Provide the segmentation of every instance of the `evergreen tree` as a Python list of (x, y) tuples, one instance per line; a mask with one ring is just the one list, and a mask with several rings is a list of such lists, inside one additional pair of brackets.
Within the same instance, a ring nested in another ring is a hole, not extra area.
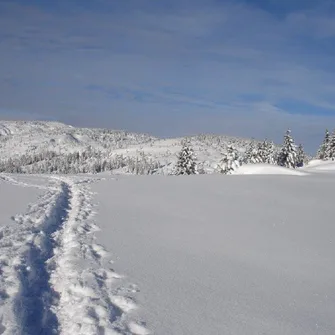
[(267, 152), (266, 163), (271, 164), (276, 164), (276, 152), (274, 144), (272, 141), (270, 142), (267, 141), (266, 152)]
[(296, 167), (303, 167), (303, 166), (305, 163), (306, 159), (306, 155), (303, 148), (302, 144), (299, 144), (297, 151), (297, 154)]
[(193, 150), (187, 141), (184, 141), (183, 144), (182, 149), (178, 155), (178, 160), (177, 162), (175, 174), (178, 175), (186, 175), (197, 174), (197, 168), (196, 159)]
[(325, 134), (325, 136), (323, 142), (318, 150), (316, 157), (318, 159), (325, 160), (329, 158), (328, 155), (329, 148), (330, 136), (328, 129), (326, 129)]
[(295, 168), (296, 166), (297, 157), (296, 146), (295, 146), (293, 138), (291, 136), (291, 131), (289, 130), (288, 129), (284, 137), (284, 142), (278, 158), (278, 165), (283, 166), (289, 168)]
[(245, 153), (243, 162), (246, 164), (255, 163), (261, 163), (274, 164), (276, 163), (275, 152), (275, 148), (273, 142), (270, 142), (266, 140), (262, 141), (264, 142), (258, 143), (255, 147), (255, 143), (250, 143)]
[(328, 159), (335, 160), (335, 129), (332, 134), (329, 138), (329, 140), (327, 144), (327, 146), (325, 150), (325, 158), (323, 159)]
[(269, 164), (275, 164), (275, 159), (274, 146), (273, 142), (270, 142), (266, 140), (263, 141), (263, 142), (259, 144), (259, 154), (261, 158), (261, 162)]
[(263, 160), (262, 159), (259, 152), (258, 147), (255, 146), (254, 142), (251, 142), (248, 147), (245, 153), (243, 161), (246, 164), (252, 164), (259, 163)]
[(227, 151), (223, 156), (223, 157), (219, 163), (217, 168), (218, 172), (225, 174), (231, 174), (235, 171), (237, 170), (240, 165), (238, 151), (230, 145), (229, 147), (228, 145)]

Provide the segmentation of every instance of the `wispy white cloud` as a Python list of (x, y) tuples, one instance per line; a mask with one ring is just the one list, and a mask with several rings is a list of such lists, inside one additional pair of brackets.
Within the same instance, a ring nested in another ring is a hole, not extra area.
[[(70, 7), (68, 2), (61, 1), (58, 9), (4, 2), (0, 3), (0, 52), (3, 65), (0, 69), (0, 106), (9, 110), (26, 110), (72, 122), (119, 127), (172, 135), (197, 131), (234, 132), (239, 135), (268, 136), (279, 140), (280, 134), (292, 123), (304, 141), (311, 136), (313, 126), (321, 136), (324, 126), (334, 121), (335, 104), (334, 93), (335, 20), (324, 1), (321, 6), (306, 9), (294, 8), (281, 16), (258, 6), (235, 1), (219, 3), (212, 1), (170, 1), (167, 7), (164, 2), (140, 1), (109, 2), (96, 0), (94, 8)], [(304, 115), (304, 107), (308, 105), (310, 115), (315, 108), (315, 116)], [(275, 132), (274, 124), (282, 129)], [(171, 125), (167, 132), (166, 125)]]

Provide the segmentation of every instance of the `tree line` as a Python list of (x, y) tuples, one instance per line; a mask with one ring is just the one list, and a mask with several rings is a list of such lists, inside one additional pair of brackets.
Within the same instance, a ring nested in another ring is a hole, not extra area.
[[(251, 142), (243, 154), (233, 146), (229, 145), (223, 154), (221, 159), (217, 165), (216, 171), (225, 174), (231, 174), (243, 164), (250, 164), (263, 163), (275, 165), (293, 169), (301, 167), (308, 163), (309, 159), (304, 150), (302, 144), (296, 145), (290, 130), (287, 130), (281, 148), (276, 147), (272, 141), (265, 140), (257, 144)], [(182, 148), (179, 154), (174, 174), (179, 175), (187, 175), (200, 173), (197, 168), (196, 157), (188, 141), (184, 141)], [(326, 129), (325, 137), (317, 153), (315, 158), (323, 160), (335, 160), (335, 130), (331, 136)]]
[[(163, 163), (142, 152), (138, 152), (136, 156), (127, 156), (115, 154), (111, 151), (103, 151), (94, 149), (90, 146), (81, 152), (63, 153), (48, 150), (38, 153), (27, 153), (18, 157), (0, 160), (0, 172), (13, 173), (25, 173), (34, 174), (45, 173), (62, 174), (95, 173), (119, 170), (126, 173), (137, 174), (149, 174), (166, 173), (175, 175), (205, 173), (201, 165), (197, 160), (189, 140), (184, 140), (182, 144), (182, 150), (178, 153), (176, 165), (172, 161)], [(282, 166), (289, 168), (299, 168), (306, 164), (310, 158), (305, 152), (302, 145), (296, 145), (289, 129), (285, 135), (281, 148), (268, 139), (261, 142), (252, 141), (246, 142), (239, 139), (232, 141), (227, 145), (226, 138), (207, 135), (200, 135), (192, 139), (222, 149), (222, 155), (216, 166), (216, 172), (227, 174), (233, 173), (240, 165), (247, 164), (263, 163)], [(324, 139), (317, 152), (315, 158), (324, 160), (335, 159), (335, 130), (331, 136), (327, 129)], [(241, 144), (245, 147), (241, 151)]]
[(98, 151), (89, 148), (85, 151), (62, 154), (52, 151), (43, 151), (45, 152), (30, 155), (26, 154), (16, 158), (10, 158), (7, 160), (0, 161), (0, 172), (11, 173), (36, 174), (64, 174), (97, 173), (122, 169), (127, 173), (144, 175), (145, 174), (152, 174), (161, 167), (160, 162), (153, 160), (142, 153), (136, 157), (132, 157), (120, 155), (106, 155), (106, 152)]

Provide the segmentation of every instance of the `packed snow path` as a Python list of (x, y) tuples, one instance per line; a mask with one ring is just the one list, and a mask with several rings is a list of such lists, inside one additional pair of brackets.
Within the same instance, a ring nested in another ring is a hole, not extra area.
[(28, 211), (23, 215), (16, 215), (14, 219), (18, 225), (11, 227), (1, 227), (0, 235), (0, 334), (107, 334), (147, 334), (147, 329), (140, 324), (129, 320), (128, 313), (137, 306), (126, 289), (115, 288), (121, 277), (110, 268), (111, 261), (108, 252), (101, 246), (95, 243), (94, 233), (98, 228), (93, 219), (93, 208), (88, 184), (93, 180), (80, 178), (44, 177), (48, 185), (30, 184), (17, 180), (10, 176), (0, 175), (0, 181), (24, 187), (37, 187), (46, 191), (36, 203), (29, 206)]

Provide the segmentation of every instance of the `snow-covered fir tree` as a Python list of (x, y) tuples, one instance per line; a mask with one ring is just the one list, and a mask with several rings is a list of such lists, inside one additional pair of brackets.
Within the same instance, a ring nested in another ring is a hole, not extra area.
[(329, 149), (330, 135), (328, 129), (326, 129), (325, 134), (325, 135), (324, 139), (317, 152), (316, 158), (318, 159), (325, 160), (329, 158), (330, 157), (327, 157)]
[(303, 148), (302, 144), (299, 144), (297, 151), (296, 166), (297, 167), (303, 167), (306, 161), (306, 155)]
[(323, 159), (328, 159), (335, 160), (335, 129), (332, 134), (329, 138), (329, 140), (327, 146), (325, 150), (325, 158)]
[(296, 167), (297, 157), (297, 153), (296, 146), (292, 137), (291, 136), (291, 131), (289, 130), (288, 129), (284, 137), (284, 142), (281, 150), (278, 157), (278, 165), (283, 166), (289, 168), (294, 168)]
[(275, 150), (273, 142), (269, 142), (268, 140), (264, 140), (263, 142), (259, 143), (258, 148), (259, 155), (261, 159), (261, 162), (269, 164), (275, 164)]
[(266, 141), (268, 140), (264, 141), (264, 152), (265, 150), (264, 162), (270, 164), (276, 164), (276, 153), (274, 143), (271, 141)]
[(239, 168), (240, 164), (238, 151), (232, 146), (228, 146), (227, 151), (223, 156), (217, 167), (217, 171), (224, 174), (231, 174)]
[(196, 158), (192, 148), (191, 147), (188, 141), (184, 141), (182, 144), (182, 148), (179, 154), (178, 155), (178, 160), (176, 165), (175, 174), (178, 175), (186, 175), (197, 174), (197, 169)]
[(259, 149), (258, 144), (256, 147), (254, 143), (255, 142), (251, 142), (248, 147), (245, 153), (243, 160), (244, 164), (252, 164), (261, 163), (262, 161), (262, 159), (258, 149)]
[(276, 164), (275, 153), (275, 148), (273, 142), (269, 142), (268, 140), (263, 140), (265, 141), (261, 142), (256, 145), (254, 143), (250, 143), (245, 153), (243, 161), (246, 164), (248, 164), (253, 163), (251, 164), (259, 163)]

